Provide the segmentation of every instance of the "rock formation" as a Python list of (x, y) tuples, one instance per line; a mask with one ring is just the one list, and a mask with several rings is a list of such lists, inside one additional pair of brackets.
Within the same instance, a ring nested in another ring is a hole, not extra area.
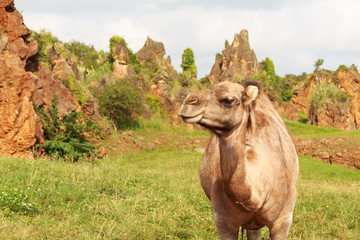
[[(330, 73), (323, 70), (318, 71), (310, 76), (304, 84), (303, 86), (296, 90), (294, 95), (292, 98), (292, 102), (298, 110), (308, 114), (308, 123), (313, 125), (322, 126), (327, 126), (339, 128), (345, 130), (357, 129), (360, 128), (360, 77), (358, 73), (353, 70), (346, 70), (342, 69), (334, 73)], [(347, 93), (350, 97), (349, 103), (344, 103), (342, 107), (337, 106), (338, 104), (327, 100), (322, 107), (316, 108), (311, 105), (310, 98), (311, 94), (318, 85), (325, 83), (334, 85), (342, 91)]]
[(208, 77), (211, 83), (214, 84), (223, 81), (233, 81), (241, 75), (245, 77), (247, 76), (256, 75), (260, 73), (260, 67), (254, 52), (250, 47), (247, 30), (242, 30), (239, 34), (235, 34), (234, 40), (232, 44), (228, 46), (222, 51), (222, 55), (217, 55), (216, 58), (215, 64), (214, 64)]
[(148, 37), (144, 45), (136, 54), (136, 55), (140, 61), (145, 67), (152, 68), (161, 68), (165, 69), (169, 71), (174, 71), (174, 70), (171, 64), (171, 59), (169, 55), (166, 59), (164, 59), (165, 51), (164, 45), (162, 42), (158, 42), (153, 40), (149, 37)]
[(36, 116), (33, 106), (32, 97), (35, 90), (34, 78), (33, 74), (25, 71), (26, 62), (31, 57), (37, 53), (37, 43), (32, 41), (26, 41), (31, 32), (23, 23), (22, 15), (15, 9), (13, 0), (4, 0), (0, 2), (0, 155), (22, 155), (29, 147), (33, 146), (36, 140), (35, 134), (39, 128), (39, 122)]
[(114, 45), (113, 50), (114, 59), (113, 66), (113, 75), (118, 78), (125, 78), (133, 74), (134, 70), (128, 65), (131, 63), (129, 56), (128, 50), (124, 42), (120, 41)]
[(349, 115), (350, 120), (354, 125), (355, 129), (360, 129), (360, 77), (359, 73), (350, 70), (350, 71), (341, 70), (337, 72), (337, 78), (340, 80), (339, 85), (340, 89), (350, 94), (351, 98), (349, 110), (350, 116)]

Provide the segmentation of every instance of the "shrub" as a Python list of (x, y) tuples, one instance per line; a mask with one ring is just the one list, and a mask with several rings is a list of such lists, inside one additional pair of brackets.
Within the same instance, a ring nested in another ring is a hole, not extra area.
[(160, 98), (154, 96), (150, 94), (147, 94), (146, 97), (146, 101), (150, 108), (153, 114), (157, 114), (162, 115), (162, 113), (161, 109), (163, 105), (163, 103)]
[(343, 65), (339, 65), (338, 69), (335, 71), (345, 70), (345, 71), (349, 70), (347, 66), (342, 64)]
[(320, 108), (324, 106), (326, 102), (326, 101), (330, 101), (335, 104), (336, 107), (341, 107), (349, 101), (351, 97), (348, 93), (342, 91), (338, 88), (332, 84), (325, 82), (320, 84), (319, 84), (313, 91), (310, 96), (310, 100), (311, 104), (314, 108)]
[(105, 116), (112, 120), (119, 129), (134, 128), (138, 127), (137, 115), (142, 111), (141, 104), (140, 90), (135, 88), (131, 87), (129, 83), (124, 80), (118, 81), (113, 85), (106, 86), (103, 93), (99, 98), (100, 112)]
[(91, 157), (96, 156), (96, 149), (93, 143), (89, 139), (95, 138), (99, 133), (99, 127), (93, 121), (88, 119), (85, 114), (78, 112), (73, 112), (64, 116), (62, 121), (59, 120), (57, 102), (57, 96), (55, 96), (53, 100), (52, 104), (49, 108), (49, 115), (44, 108), (38, 106), (34, 106), (36, 111), (40, 118), (44, 131), (44, 144), (37, 145), (38, 148), (44, 149), (46, 154), (53, 158), (64, 158), (73, 161), (77, 161), (81, 158), (86, 157)]

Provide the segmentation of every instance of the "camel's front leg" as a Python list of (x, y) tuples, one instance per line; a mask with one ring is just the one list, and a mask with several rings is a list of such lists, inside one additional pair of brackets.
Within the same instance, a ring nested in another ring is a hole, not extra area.
[(214, 220), (221, 240), (238, 240), (239, 227), (232, 224), (231, 223), (229, 220), (224, 218), (219, 214), (215, 212), (214, 213)]
[(273, 224), (272, 226), (269, 226), (270, 235), (270, 239), (273, 240), (286, 240), (289, 231), (292, 223), (292, 213), (291, 213), (286, 216), (278, 218)]
[(256, 240), (260, 239), (260, 237), (261, 229), (257, 230), (246, 230), (247, 240)]

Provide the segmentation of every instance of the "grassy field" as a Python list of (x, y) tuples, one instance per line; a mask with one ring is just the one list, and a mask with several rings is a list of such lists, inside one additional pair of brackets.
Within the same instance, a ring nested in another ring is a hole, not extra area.
[[(190, 149), (175, 150), (174, 140), (164, 149), (136, 151), (91, 162), (82, 162), (74, 163), (41, 159), (34, 160), (0, 157), (0, 239), (218, 239), (209, 201), (205, 196), (200, 185), (198, 171), (202, 155)], [(300, 156), (300, 179), (297, 186), (298, 198), (294, 214), (294, 221), (288, 239), (326, 240), (324, 239), (360, 239), (360, 171), (353, 170), (328, 164), (308, 157)], [(183, 129), (169, 129), (160, 124), (133, 132), (132, 137), (138, 140), (141, 135), (143, 141), (155, 141), (161, 134), (154, 131), (166, 132), (164, 139), (175, 138), (179, 141), (196, 138), (200, 139), (207, 138), (207, 133), (190, 132)], [(323, 136), (335, 133), (319, 133), (315, 130), (302, 130), (311, 135)], [(262, 232), (262, 239), (268, 239), (268, 232), (265, 228)], [(288, 126), (293, 131), (303, 127), (300, 125)]]
[(333, 137), (347, 137), (352, 138), (358, 141), (360, 141), (360, 129), (348, 131), (344, 131), (336, 128), (328, 127), (319, 127), (311, 125), (308, 125), (304, 123), (297, 122), (286, 120), (284, 120), (285, 124), (289, 127), (288, 128), (293, 135), (294, 137), (311, 138)]

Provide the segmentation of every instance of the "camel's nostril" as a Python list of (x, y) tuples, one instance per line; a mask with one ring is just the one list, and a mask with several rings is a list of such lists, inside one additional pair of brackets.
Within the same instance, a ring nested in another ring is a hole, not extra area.
[(185, 104), (188, 105), (195, 105), (199, 103), (199, 99), (198, 98), (194, 96), (190, 96), (186, 101)]

